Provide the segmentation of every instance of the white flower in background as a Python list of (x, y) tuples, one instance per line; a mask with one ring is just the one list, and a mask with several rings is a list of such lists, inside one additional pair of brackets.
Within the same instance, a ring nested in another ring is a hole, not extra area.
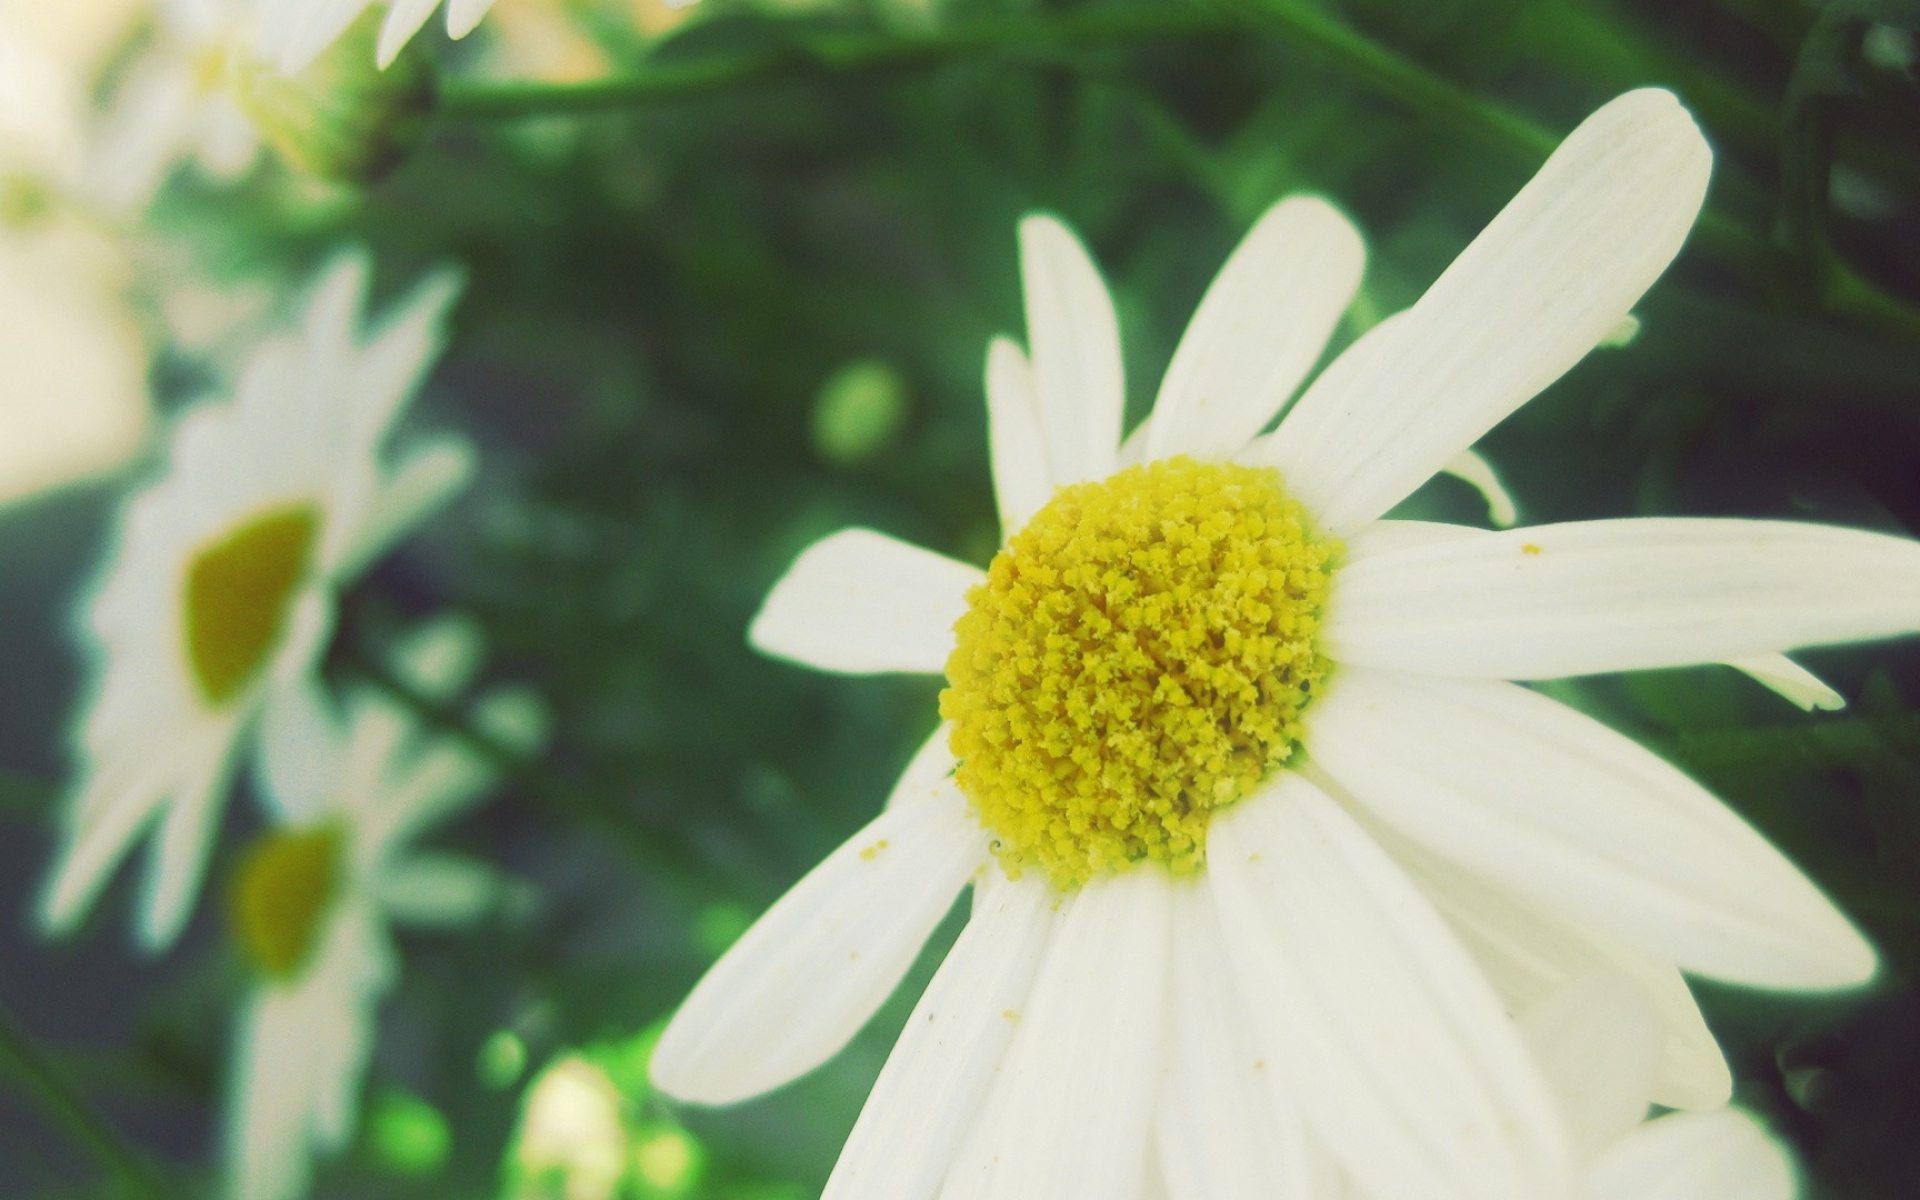
[[(261, 13), (259, 47), (262, 54), (288, 72), (302, 71), (332, 45), (375, 0), (259, 0)], [(376, 45), (376, 63), (383, 68), (389, 65), (441, 4), (442, 0), (390, 0)], [(493, 0), (446, 0), (446, 25), (449, 36), (462, 39), (478, 25), (493, 5)]]
[(149, 421), (144, 338), (126, 308), (126, 252), (91, 228), (63, 202), (80, 169), (83, 88), (79, 75), (55, 52), (61, 27), (41, 28), (29, 12), (0, 7), (0, 364), (0, 423), (8, 432), (0, 444), (0, 503), (14, 501), (57, 486), (106, 473), (126, 462), (143, 444)]
[[(351, 703), (343, 731), (318, 691), (306, 689), (271, 712), (263, 732), (258, 789), (271, 823), (240, 859), (230, 896), (234, 938), (256, 978), (240, 1009), (227, 1122), (228, 1195), (234, 1200), (290, 1200), (307, 1192), (313, 1156), (342, 1149), (356, 1128), (360, 1087), (375, 1037), (378, 1004), (397, 979), (399, 963), (388, 925), (442, 928), (470, 923), (496, 901), (500, 881), (488, 866), (462, 856), (409, 849), (410, 841), (478, 800), (496, 781), (493, 766), (462, 743), (425, 734), (406, 710), (379, 694), (361, 694)], [(429, 624), (402, 644), (394, 672), (420, 693), (439, 700), (451, 696), (470, 679), (478, 659), (478, 639), (467, 626), (451, 620)], [(475, 719), (504, 739), (524, 747), (540, 738), (539, 714), (517, 693), (500, 690), (481, 698)]]
[(90, 193), (115, 212), (137, 212), (149, 203), (177, 164), (190, 159), (212, 178), (231, 181), (246, 172), (257, 159), (261, 139), (252, 121), (238, 106), (233, 88), (234, 57), (247, 53), (249, 0), (160, 0), (151, 41), (125, 71), (93, 136), (88, 165)]
[(464, 438), (440, 435), (390, 464), (383, 444), (439, 351), (444, 314), (458, 288), (444, 273), (425, 282), (368, 336), (358, 330), (369, 263), (356, 253), (328, 268), (309, 303), (301, 333), (269, 341), (249, 360), (232, 400), (197, 403), (175, 425), (165, 474), (127, 504), (97, 591), (85, 606), (85, 630), (100, 659), (76, 739), (81, 779), (63, 814), (64, 839), (42, 901), (42, 922), (53, 933), (73, 928), (130, 845), (151, 831), (151, 851), (136, 929), (150, 950), (170, 944), (190, 912), (240, 747), (258, 715), (304, 686), (332, 631), (336, 590), (454, 494), (472, 472), (472, 451)]
[(1510, 681), (1713, 662), (1920, 628), (1920, 544), (1872, 533), (1763, 520), (1602, 520), (1485, 533), (1380, 518), (1616, 328), (1677, 252), (1703, 200), (1711, 153), (1671, 94), (1643, 89), (1591, 116), (1414, 306), (1372, 330), (1308, 385), (1272, 436), (1259, 436), (1308, 373), (1358, 284), (1364, 250), (1352, 226), (1320, 200), (1288, 199), (1263, 217), (1211, 287), (1174, 357), (1149, 421), (1121, 446), (1123, 384), (1116, 318), (1097, 272), (1071, 233), (1045, 217), (1022, 225), (1022, 257), (1031, 358), (1001, 339), (987, 357), (989, 444), (1007, 545), (987, 573), (866, 530), (843, 531), (806, 550), (769, 596), (750, 633), (759, 649), (828, 671), (948, 673), (943, 726), (909, 766), (886, 810), (777, 903), (703, 979), (663, 1035), (651, 1068), (660, 1089), (693, 1102), (729, 1104), (783, 1085), (834, 1055), (884, 1001), (969, 880), (974, 914), (907, 1023), (828, 1184), (827, 1197), (1187, 1198), (1306, 1194), (1333, 1163), (1376, 1199), (1540, 1200), (1572, 1194), (1576, 1170), (1565, 1126), (1509, 1015), (1596, 965), (1626, 972), (1664, 1019), (1656, 1098), (1685, 1109), (1724, 1104), (1729, 1075), (1677, 968), (1769, 989), (1849, 987), (1875, 971), (1874, 951), (1804, 877), (1746, 824), (1678, 770), (1596, 721)]

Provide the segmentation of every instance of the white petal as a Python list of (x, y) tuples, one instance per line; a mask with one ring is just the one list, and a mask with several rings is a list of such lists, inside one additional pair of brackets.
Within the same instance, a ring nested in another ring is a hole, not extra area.
[(753, 1097), (805, 1074), (839, 1051), (892, 993), (926, 940), (985, 856), (984, 837), (957, 790), (950, 790), (946, 802), (906, 805), (888, 810), (813, 870), (753, 925), (703, 978), (669, 1024), (652, 1057), (652, 1078), (658, 1088), (680, 1099), (720, 1105)]
[(1487, 531), (1473, 527), (1431, 521), (1384, 519), (1370, 523), (1346, 537), (1343, 563), (1345, 567), (1374, 556), (1413, 547), (1429, 546), (1450, 541), (1484, 535)]
[(1865, 981), (1874, 972), (1875, 954), (1841, 914), (1775, 849), (1699, 785), (1631, 740), (1551, 699), (1507, 683), (1423, 678), (1346, 668), (1313, 709), (1308, 737), (1315, 762), (1368, 809), (1412, 839), (1577, 921), (1602, 929), (1691, 971), (1760, 986), (1795, 988), (1842, 987)]
[(336, 800), (344, 772), (344, 734), (330, 702), (315, 678), (292, 687), (273, 689), (264, 707), (259, 728), (259, 745), (254, 757), (254, 793), (278, 825), (299, 827), (317, 823)]
[(1793, 1165), (1783, 1150), (1749, 1117), (1735, 1110), (1725, 1109), (1713, 1112), (1675, 1114), (1649, 1122), (1616, 1144), (1589, 1167), (1582, 1182), (1585, 1200), (1793, 1200), (1797, 1190)]
[(966, 610), (966, 592), (986, 577), (976, 568), (870, 530), (853, 528), (828, 536), (806, 549), (771, 590), (749, 629), (749, 642), (762, 652), (823, 670), (852, 674), (897, 672), (942, 674), (954, 644), (953, 625)]
[(1312, 1187), (1305, 1131), (1298, 1109), (1281, 1080), (1281, 1066), (1263, 1057), (1231, 973), (1210, 889), (1203, 878), (1177, 882), (1173, 926), (1173, 955), (1167, 1055), (1168, 1072), (1155, 1119), (1157, 1157), (1171, 1200), (1266, 1200), (1271, 1197), (1311, 1197)]
[(1738, 670), (1805, 711), (1837, 711), (1847, 707), (1845, 697), (1810, 671), (1781, 654), (1762, 654), (1730, 660), (1725, 664)]
[(146, 830), (155, 815), (173, 798), (180, 765), (170, 758), (130, 763), (122, 758), (92, 767), (65, 814), (67, 829), (40, 901), (39, 925), (50, 936), (65, 935), (77, 926), (135, 840)]
[(461, 614), (444, 613), (433, 616), (408, 633), (393, 646), (390, 658), (392, 668), (398, 677), (425, 696), (445, 703), (470, 684), (485, 656), (485, 636), (476, 620)]
[(1560, 987), (1521, 1017), (1521, 1029), (1568, 1121), (1575, 1155), (1585, 1160), (1641, 1123), (1650, 1105), (1662, 1042), (1659, 1016), (1651, 1000), (1631, 981), (1609, 971), (1585, 974)]
[(1148, 462), (1178, 454), (1218, 459), (1236, 453), (1278, 413), (1323, 351), (1326, 341), (1358, 289), (1366, 254), (1359, 234), (1343, 215), (1318, 197), (1294, 196), (1273, 205), (1246, 236), (1207, 291), (1173, 357), (1156, 400), (1144, 450)]
[(468, 485), (477, 468), (477, 456), (471, 443), (461, 435), (442, 434), (415, 445), (393, 470), (351, 536), (338, 572), (344, 578), (351, 578), (439, 510)]
[(937, 1191), (963, 1136), (972, 1124), (1012, 1040), (1055, 919), (1057, 896), (1037, 875), (1010, 882), (991, 867), (977, 884), (975, 912), (914, 1010), (863, 1107), (825, 1189), (821, 1200), (929, 1200)]
[(357, 356), (350, 402), (355, 406), (354, 428), (365, 441), (376, 444), (390, 432), (438, 358), (447, 339), (447, 318), (463, 289), (463, 274), (455, 269), (443, 267), (429, 272), (407, 297), (389, 310)]
[(435, 852), (414, 854), (388, 865), (375, 877), (375, 893), (382, 910), (395, 922), (415, 927), (452, 928), (467, 925), (481, 916), (499, 900), (502, 889), (501, 875), (488, 864), (459, 855)]
[(1344, 567), (1338, 576), (1325, 634), (1326, 651), (1341, 662), (1429, 674), (1525, 679), (1718, 662), (1805, 646), (1885, 637), (1920, 630), (1920, 544), (1908, 539), (1807, 523), (1677, 518), (1638, 518), (1536, 526), (1379, 554)]
[(887, 808), (937, 800), (947, 794), (957, 762), (950, 748), (952, 722), (942, 722), (909, 761), (886, 800)]
[(1036, 389), (1031, 369), (1018, 346), (1006, 338), (994, 338), (989, 347), (985, 379), (992, 478), (1004, 537), (1010, 537), (1047, 503), (1054, 488), (1047, 460), (1047, 447), (1039, 425)]
[(1499, 528), (1512, 527), (1518, 519), (1517, 505), (1490, 461), (1473, 449), (1469, 448), (1460, 452), (1442, 468), (1443, 472), (1461, 480), (1479, 492), (1488, 508), (1489, 520)]
[(1151, 865), (1087, 883), (1068, 903), (1055, 928), (1010, 1048), (982, 1115), (961, 1150), (941, 1194), (943, 1198), (1102, 1200), (1133, 1196), (1142, 1187), (1161, 1062), (1168, 981), (1171, 889), (1167, 875)]
[(1384, 830), (1375, 830), (1376, 837), (1395, 838), (1387, 846), (1454, 929), (1512, 1013), (1526, 1012), (1571, 980), (1605, 970), (1632, 980), (1659, 1012), (1662, 1029), (1661, 1056), (1653, 1086), (1652, 1101), (1667, 1107), (1694, 1109), (1718, 1107), (1728, 1101), (1732, 1087), (1731, 1072), (1684, 979), (1670, 962), (1663, 962), (1609, 936), (1574, 924)]
[(395, 0), (381, 26), (376, 49), (376, 65), (383, 69), (391, 65), (405, 45), (413, 38), (439, 4), (441, 0)]
[(1272, 442), (1272, 463), (1286, 474), (1289, 488), (1332, 533), (1346, 533), (1389, 509), (1528, 399), (1559, 377), (1613, 330), (1678, 252), (1704, 196), (1712, 155), (1692, 120), (1668, 92), (1645, 88), (1619, 97), (1588, 118), (1567, 138), (1535, 176), (1391, 330), (1366, 370), (1323, 376), (1297, 403)]
[(1051, 479), (1056, 487), (1111, 474), (1119, 440), (1125, 398), (1118, 326), (1109, 295), (1095, 265), (1076, 236), (1055, 218), (1039, 215), (1024, 218), (1019, 230), (1022, 276), (1030, 348), (1040, 424), (1045, 440)]
[(234, 1066), (227, 1120), (227, 1195), (230, 1200), (292, 1200), (306, 1191), (311, 1172), (308, 1144), (312, 1121), (312, 1032), (294, 996), (282, 990), (262, 989), (246, 1000), (232, 1058)]
[(456, 39), (463, 38), (473, 30), (490, 9), (495, 0), (449, 0), (447, 24), (449, 35)]
[(1264, 1053), (1292, 1080), (1302, 1081), (1306, 1121), (1365, 1190), (1400, 1200), (1548, 1200), (1571, 1191), (1567, 1141), (1552, 1100), (1494, 993), (1438, 916), (1380, 849), (1323, 792), (1288, 771), (1274, 783), (1215, 817), (1209, 829), (1208, 869), (1233, 965)]
[(352, 833), (357, 857), (368, 866), (384, 861), (393, 850), (479, 800), (499, 779), (495, 765), (464, 743), (446, 736), (432, 740), (402, 764), (378, 763), (376, 775), (346, 789), (341, 802), (353, 812)]
[(136, 934), (140, 946), (151, 953), (168, 948), (184, 929), (199, 891), (209, 853), (223, 815), (234, 762), (229, 747), (221, 745), (216, 753), (209, 753), (182, 782), (162, 820), (157, 835), (150, 844), (147, 869), (143, 879)]

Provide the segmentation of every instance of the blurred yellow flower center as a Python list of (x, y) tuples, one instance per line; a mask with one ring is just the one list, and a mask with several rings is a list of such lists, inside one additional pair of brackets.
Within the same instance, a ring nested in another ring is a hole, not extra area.
[(1314, 537), (1303, 509), (1286, 495), (1275, 471), (1175, 458), (1062, 489), (997, 556), (958, 624), (940, 711), (952, 723), (959, 785), (997, 839), (997, 852), (1010, 874), (1039, 869), (1062, 891), (1147, 859), (1184, 874), (1202, 866), (1209, 815), (1236, 800), (1291, 755), (1300, 737), (1300, 715), (1328, 670), (1316, 643), (1336, 543)]
[(317, 510), (308, 505), (296, 505), (259, 516), (199, 552), (187, 570), (184, 618), (187, 658), (205, 701), (216, 706), (227, 702), (257, 676), (283, 631), (291, 599), (308, 568), (312, 545), (319, 523)]
[(297, 975), (311, 957), (324, 913), (339, 881), (342, 836), (338, 829), (330, 826), (312, 830), (269, 833), (254, 843), (243, 856), (232, 884), (230, 914), (235, 938), (247, 958), (267, 977), (281, 981)]

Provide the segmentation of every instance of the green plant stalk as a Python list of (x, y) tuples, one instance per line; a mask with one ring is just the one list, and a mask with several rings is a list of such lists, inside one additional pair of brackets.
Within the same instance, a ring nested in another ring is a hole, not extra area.
[(76, 1142), (98, 1159), (102, 1166), (132, 1194), (154, 1200), (170, 1200), (171, 1194), (137, 1150), (131, 1147), (111, 1125), (95, 1111), (5, 1008), (0, 1006), (0, 1070), (14, 1074), (38, 1102), (40, 1108)]
[(1183, 4), (968, 22), (930, 34), (857, 33), (809, 33), (788, 46), (720, 54), (698, 60), (648, 66), (631, 74), (580, 83), (552, 84), (530, 83), (479, 84), (450, 81), (443, 85), (440, 111), (452, 119), (500, 120), (528, 116), (619, 110), (641, 104), (719, 93), (822, 75), (844, 75), (926, 67), (1008, 53), (1052, 59), (1101, 45), (1224, 32), (1244, 24), (1228, 15)]

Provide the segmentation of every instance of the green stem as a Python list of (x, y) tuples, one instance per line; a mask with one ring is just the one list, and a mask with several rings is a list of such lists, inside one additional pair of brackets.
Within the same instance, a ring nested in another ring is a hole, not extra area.
[(41, 1108), (79, 1144), (91, 1152), (108, 1172), (123, 1183), (131, 1193), (154, 1200), (168, 1200), (170, 1193), (144, 1159), (95, 1111), (5, 1008), (0, 1006), (0, 1068), (12, 1072), (40, 1103)]
[(1682, 733), (1651, 740), (1650, 747), (1678, 765), (1713, 774), (1842, 769), (1861, 762), (1863, 746), (1876, 746), (1906, 754), (1920, 754), (1920, 712), (1887, 715), (1827, 717), (1802, 725)]
[(441, 111), (456, 119), (510, 119), (527, 116), (602, 111), (739, 89), (819, 75), (844, 75), (924, 67), (1005, 53), (1056, 59), (1073, 51), (1100, 45), (1223, 32), (1241, 24), (1229, 17), (1183, 4), (1132, 9), (1101, 9), (1061, 16), (1041, 16), (967, 22), (930, 34), (858, 33), (807, 33), (789, 45), (719, 54), (694, 61), (651, 65), (629, 75), (569, 84), (448, 82), (442, 90)]

